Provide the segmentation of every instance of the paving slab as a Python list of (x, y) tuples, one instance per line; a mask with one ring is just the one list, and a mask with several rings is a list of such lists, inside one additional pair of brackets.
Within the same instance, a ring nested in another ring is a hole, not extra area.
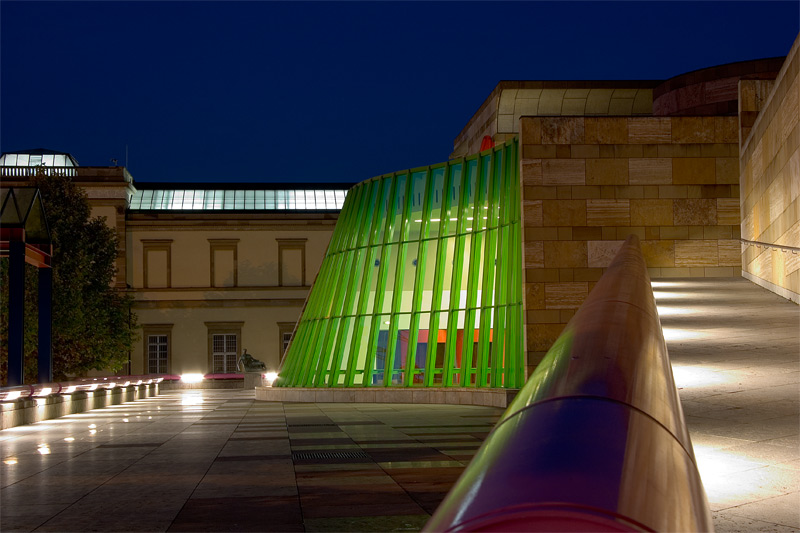
[[(268, 403), (256, 401), (254, 391), (199, 389), (169, 391), (160, 396), (0, 432), (0, 531), (380, 531), (420, 529), (435, 510), (502, 413), (502, 409), (486, 406), (419, 404)], [(653, 282), (679, 392), (718, 532), (800, 530), (800, 315), (798, 306), (742, 279), (679, 280), (660, 279)]]
[(503, 410), (480, 406), (361, 404), (268, 404), (255, 400), (253, 391), (199, 389), (169, 391), (162, 396), (2, 432), (2, 490), (0, 494), (0, 531), (347, 531), (418, 530), (435, 510)]

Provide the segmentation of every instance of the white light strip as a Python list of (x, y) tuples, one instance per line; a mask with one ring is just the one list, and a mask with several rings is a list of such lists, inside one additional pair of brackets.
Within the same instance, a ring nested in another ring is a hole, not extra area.
[(130, 209), (139, 210), (312, 210), (341, 210), (348, 190), (338, 189), (312, 190), (294, 189), (292, 190), (140, 190), (135, 192), (130, 203)]

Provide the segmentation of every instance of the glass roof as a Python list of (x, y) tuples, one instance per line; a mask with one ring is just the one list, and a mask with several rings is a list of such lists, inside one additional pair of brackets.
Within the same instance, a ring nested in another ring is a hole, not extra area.
[(347, 191), (343, 189), (296, 189), (233, 190), (211, 189), (207, 190), (189, 189), (156, 189), (152, 190), (137, 190), (131, 200), (129, 209), (134, 210), (301, 210), (341, 210)]
[(38, 166), (42, 165), (50, 167), (76, 166), (74, 159), (68, 154), (48, 154), (12, 153), (5, 153), (0, 156), (0, 166)]

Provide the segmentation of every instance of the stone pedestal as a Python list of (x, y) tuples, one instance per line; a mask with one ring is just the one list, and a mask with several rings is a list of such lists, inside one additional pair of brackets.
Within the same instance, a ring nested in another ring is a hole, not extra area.
[(262, 379), (263, 373), (259, 372), (244, 372), (244, 389), (246, 390), (253, 389), (264, 386)]
[(511, 403), (519, 390), (515, 389), (489, 388), (441, 388), (403, 387), (305, 388), (260, 386), (255, 389), (255, 400), (308, 403), (374, 403), (425, 404), (476, 405), (505, 408)]

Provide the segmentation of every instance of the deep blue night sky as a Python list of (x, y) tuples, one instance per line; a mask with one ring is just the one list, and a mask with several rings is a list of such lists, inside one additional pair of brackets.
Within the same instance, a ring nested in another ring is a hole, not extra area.
[(662, 79), (699, 68), (735, 61), (786, 55), (798, 33), (800, 2), (408, 2), (404, 3), (326, 2), (1, 2), (0, 7), (0, 150), (46, 147), (72, 153), (82, 165), (109, 165), (112, 157), (124, 164), (126, 144), (129, 150), (128, 168), (137, 181), (317, 181), (356, 182), (383, 173), (447, 160), (456, 136), (500, 79)]

